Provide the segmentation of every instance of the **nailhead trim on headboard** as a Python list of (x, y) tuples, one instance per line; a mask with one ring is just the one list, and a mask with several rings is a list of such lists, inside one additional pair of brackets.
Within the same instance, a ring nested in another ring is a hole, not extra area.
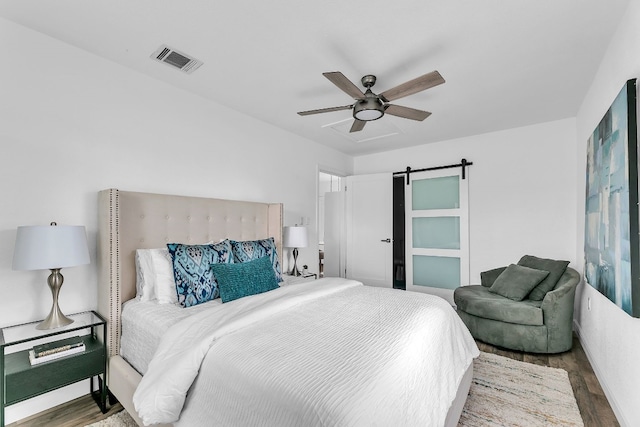
[(121, 325), (120, 324), (121, 301), (120, 282), (120, 273), (121, 267), (120, 263), (119, 220), (119, 211), (120, 207), (118, 190), (112, 189), (99, 192), (98, 205), (98, 230), (97, 260), (98, 266), (98, 311), (107, 321), (107, 337), (100, 337), (106, 344), (109, 357), (119, 354)]
[[(110, 347), (111, 355), (119, 354), (120, 345), (121, 323), (120, 317), (121, 305), (120, 282), (120, 262), (119, 239), (119, 199), (117, 190), (110, 190), (111, 214), (111, 228), (116, 233), (110, 233), (110, 245), (113, 252), (115, 249), (115, 258), (112, 253), (111, 260), (115, 260), (115, 266), (111, 266), (112, 277), (111, 286), (115, 285), (115, 294), (112, 288), (110, 294), (111, 296), (111, 321), (112, 329), (110, 335)], [(115, 295), (115, 301), (113, 297)]]

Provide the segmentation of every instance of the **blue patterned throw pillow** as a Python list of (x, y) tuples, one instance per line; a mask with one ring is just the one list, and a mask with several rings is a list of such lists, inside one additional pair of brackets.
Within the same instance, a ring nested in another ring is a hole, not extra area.
[(283, 280), (279, 261), (274, 239), (272, 237), (267, 239), (248, 241), (239, 241), (229, 240), (232, 250), (235, 263), (242, 263), (258, 259), (263, 257), (268, 256), (274, 271), (276, 279), (279, 283)]
[(184, 307), (190, 307), (219, 297), (219, 288), (211, 268), (211, 264), (222, 263), (233, 263), (233, 257), (230, 244), (227, 240), (216, 244), (198, 245), (189, 245), (172, 243), (166, 244), (173, 262), (173, 267), (179, 304)]
[(242, 263), (222, 264), (212, 264), (211, 267), (218, 282), (221, 300), (224, 303), (248, 296), (267, 292), (279, 288), (272, 265), (270, 258), (265, 256), (254, 260)]

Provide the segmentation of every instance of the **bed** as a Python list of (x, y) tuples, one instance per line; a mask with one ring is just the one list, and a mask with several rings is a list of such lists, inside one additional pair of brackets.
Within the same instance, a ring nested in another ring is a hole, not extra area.
[[(137, 304), (136, 298), (136, 271), (134, 257), (136, 249), (160, 248), (171, 242), (196, 243), (220, 241), (224, 239), (249, 240), (273, 237), (278, 254), (282, 254), (283, 205), (110, 190), (99, 192), (98, 262), (99, 266), (98, 311), (109, 321), (104, 339), (108, 349), (107, 387), (139, 424), (144, 425), (133, 404), (138, 387), (137, 404), (160, 389), (160, 396), (151, 397), (141, 408), (146, 420), (168, 420), (154, 404), (164, 398), (172, 408), (166, 412), (178, 415), (177, 426), (209, 424), (214, 419), (222, 425), (388, 425), (388, 420), (402, 420), (402, 425), (456, 425), (467, 396), (472, 376), (472, 359), (478, 355), (477, 347), (451, 307), (440, 298), (388, 289), (374, 288), (340, 278), (326, 278), (280, 288), (223, 304), (218, 300), (192, 307), (188, 315), (181, 311), (164, 334), (157, 332), (155, 342), (137, 359), (137, 350), (128, 348), (122, 355), (122, 311), (137, 306), (139, 319), (163, 318), (182, 308)], [(189, 391), (181, 400), (161, 389), (174, 386), (173, 379), (184, 381), (183, 359), (197, 368), (193, 379), (180, 386)], [(427, 325), (416, 341), (410, 326), (419, 321)], [(374, 320), (364, 315), (368, 307), (374, 307)], [(197, 341), (185, 341), (185, 335), (197, 335)], [(175, 364), (177, 372), (162, 371)], [(405, 317), (395, 325), (398, 314)]]

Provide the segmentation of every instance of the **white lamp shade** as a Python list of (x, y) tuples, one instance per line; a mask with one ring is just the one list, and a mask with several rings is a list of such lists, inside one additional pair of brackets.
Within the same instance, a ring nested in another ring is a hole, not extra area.
[(64, 268), (86, 264), (90, 263), (85, 226), (62, 226), (52, 225), (50, 226), (24, 226), (18, 227), (17, 232), (12, 266), (13, 270), (34, 270)]
[(307, 229), (303, 226), (290, 226), (288, 227), (284, 227), (284, 237), (283, 246), (291, 248), (303, 248), (308, 246)]

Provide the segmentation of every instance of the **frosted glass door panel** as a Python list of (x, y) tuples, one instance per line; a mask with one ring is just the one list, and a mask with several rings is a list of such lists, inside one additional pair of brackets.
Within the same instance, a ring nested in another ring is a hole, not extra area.
[(413, 285), (434, 287), (448, 289), (454, 289), (460, 286), (460, 258), (427, 256), (413, 255)]
[(435, 178), (415, 180), (411, 182), (412, 190), (412, 210), (454, 209), (460, 207), (459, 186), (459, 175)]
[(413, 237), (412, 242), (413, 248), (438, 249), (460, 249), (460, 217), (413, 217), (412, 232)]

